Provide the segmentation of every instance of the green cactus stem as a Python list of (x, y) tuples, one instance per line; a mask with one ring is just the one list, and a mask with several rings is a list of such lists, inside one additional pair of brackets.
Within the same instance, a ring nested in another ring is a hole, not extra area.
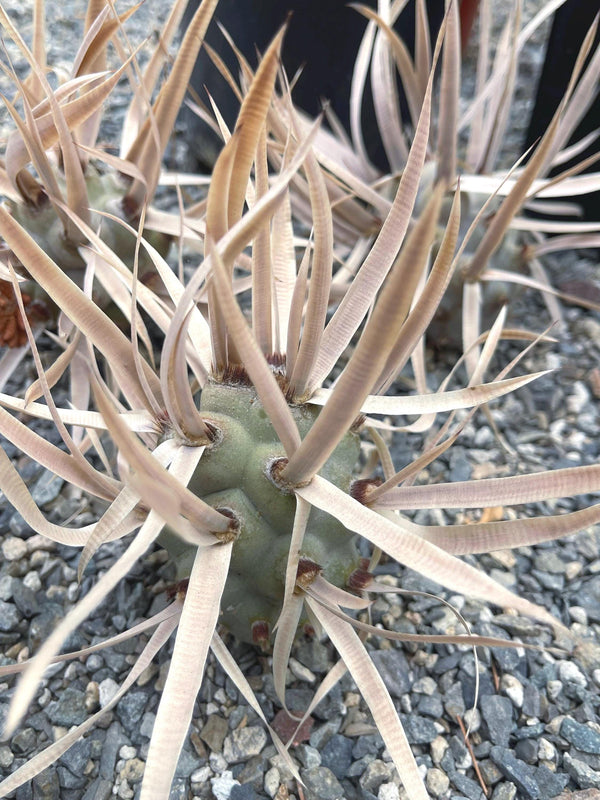
[[(11, 214), (58, 265), (76, 281), (83, 272), (85, 264), (78, 251), (79, 241), (70, 241), (65, 235), (62, 223), (46, 194), (40, 193), (36, 203), (8, 201)], [(136, 220), (131, 220), (123, 209), (123, 199), (128, 187), (128, 182), (112, 171), (101, 172), (89, 162), (86, 173), (86, 185), (90, 208), (109, 213), (134, 225)], [(136, 238), (120, 224), (92, 212), (91, 220), (94, 230), (101, 226), (101, 237), (106, 244), (123, 262), (132, 267), (134, 259)], [(166, 255), (170, 242), (169, 236), (145, 230), (144, 236), (162, 255)], [(140, 276), (153, 265), (144, 249), (140, 247), (139, 256)], [(66, 192), (64, 177), (60, 176), (58, 180), (61, 191)]]
[[(222, 600), (222, 622), (240, 640), (264, 644), (279, 615), (283, 599), (286, 568), (296, 505), (294, 497), (277, 487), (270, 476), (272, 465), (285, 456), (284, 450), (254, 389), (248, 386), (209, 383), (202, 391), (200, 411), (216, 432), (215, 441), (204, 455), (189, 484), (191, 490), (214, 508), (231, 510), (240, 524), (240, 533), (234, 545), (229, 575)], [(360, 563), (354, 536), (330, 515), (313, 507), (310, 515), (300, 555), (319, 565), (326, 580), (343, 587)], [(353, 471), (358, 459), (360, 446), (358, 434), (347, 433), (319, 473), (347, 493), (350, 488)], [(176, 562), (178, 581), (189, 575), (196, 550), (182, 541), (171, 531), (164, 531), (159, 540)], [(305, 436), (321, 410), (316, 406), (303, 405), (290, 408), (301, 435)]]

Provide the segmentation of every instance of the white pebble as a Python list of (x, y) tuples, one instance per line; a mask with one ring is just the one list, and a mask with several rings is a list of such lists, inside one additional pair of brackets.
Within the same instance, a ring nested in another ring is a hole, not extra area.
[(521, 708), (524, 701), (524, 689), (522, 684), (515, 676), (508, 674), (502, 675), (501, 684), (502, 690), (511, 701), (516, 708)]
[(554, 762), (556, 760), (557, 752), (555, 746), (548, 740), (542, 737), (538, 743), (538, 759), (541, 761), (550, 761)]
[(575, 381), (571, 386), (571, 394), (566, 399), (566, 406), (568, 411), (575, 414), (579, 414), (590, 401), (590, 392), (582, 381)]
[(191, 784), (197, 784), (202, 785), (206, 783), (213, 775), (211, 768), (207, 765), (194, 771), (190, 777)]
[(443, 758), (449, 745), (446, 740), (443, 736), (437, 736), (430, 744), (431, 757), (434, 764), (439, 764)]
[(550, 700), (554, 700), (558, 697), (561, 692), (563, 687), (561, 681), (557, 680), (548, 680), (546, 687), (548, 696)]
[(389, 782), (381, 785), (378, 792), (378, 800), (399, 800), (399, 790), (397, 785), (393, 783)]
[(136, 757), (138, 751), (134, 747), (127, 745), (123, 745), (119, 751), (119, 757), (125, 760), (129, 760)]
[(468, 727), (470, 734), (478, 731), (481, 726), (481, 714), (477, 708), (471, 708), (465, 711), (464, 718), (465, 723)]
[(39, 591), (41, 589), (42, 585), (40, 577), (37, 571), (30, 571), (24, 576), (23, 580), (23, 584), (32, 591), (35, 592)]
[(583, 688), (587, 686), (587, 679), (586, 677), (575, 663), (570, 661), (560, 662), (558, 671), (561, 680), (565, 683), (572, 683)]
[(24, 540), (17, 537), (9, 536), (4, 541), (2, 544), (2, 551), (5, 561), (14, 561), (23, 558), (27, 552), (27, 546)]
[(412, 691), (419, 694), (423, 694), (427, 696), (431, 696), (436, 691), (437, 685), (436, 681), (429, 676), (424, 676), (415, 682), (412, 687)]
[(209, 762), (212, 769), (215, 774), (219, 774), (226, 770), (228, 766), (228, 763), (221, 753), (211, 753), (209, 757)]
[(240, 782), (233, 778), (232, 772), (226, 770), (219, 776), (211, 779), (212, 792), (216, 800), (227, 800), (229, 799), (233, 786), (240, 786)]
[(280, 775), (278, 770), (274, 766), (265, 773), (264, 780), (264, 788), (268, 795), (273, 798), (278, 792), (280, 784)]
[(113, 698), (119, 689), (119, 685), (112, 678), (107, 678), (100, 682), (98, 687), (99, 691), (99, 700), (100, 708), (104, 708)]
[(316, 675), (294, 658), (289, 658), (289, 668), (293, 675), (299, 680), (312, 684), (316, 681)]
[(441, 797), (446, 794), (449, 787), (449, 777), (441, 770), (436, 768), (432, 768), (427, 771), (426, 780), (426, 786), (430, 793), (435, 797)]

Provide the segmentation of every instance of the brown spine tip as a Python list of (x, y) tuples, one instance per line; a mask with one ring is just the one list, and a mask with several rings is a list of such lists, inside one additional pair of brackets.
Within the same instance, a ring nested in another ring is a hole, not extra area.
[(358, 592), (367, 590), (373, 579), (373, 575), (365, 569), (361, 567), (359, 567), (351, 573), (347, 581), (347, 587), (353, 591)]
[(369, 495), (373, 490), (382, 484), (382, 479), (377, 477), (372, 479), (365, 479), (355, 480), (350, 487), (350, 494), (352, 498), (364, 505), (369, 505)]
[(122, 199), (120, 204), (124, 219), (127, 222), (133, 226), (139, 221), (140, 211), (140, 205), (137, 200), (129, 195), (125, 195)]
[(310, 559), (305, 557), (301, 557), (298, 564), (296, 580), (296, 585), (303, 589), (307, 587), (322, 573), (322, 567)]
[(270, 640), (270, 624), (265, 620), (257, 620), (252, 623), (251, 630), (252, 642), (264, 651), (269, 650)]
[(189, 578), (185, 578), (175, 584), (168, 586), (165, 591), (168, 600), (171, 601), (176, 600), (182, 602), (185, 598), (189, 582)]

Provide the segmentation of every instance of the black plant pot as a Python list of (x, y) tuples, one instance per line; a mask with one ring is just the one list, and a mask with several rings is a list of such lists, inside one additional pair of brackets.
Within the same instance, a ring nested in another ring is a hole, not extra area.
[[(530, 122), (525, 144), (526, 149), (543, 135), (566, 90), (580, 47), (595, 17), (600, 10), (600, 2), (596, 0), (568, 0), (556, 11), (548, 41), (544, 66), (541, 74), (534, 108)], [(576, 142), (600, 126), (600, 90), (592, 105), (572, 136), (571, 143)], [(577, 202), (583, 207), (585, 220), (600, 220), (600, 191), (577, 198)], [(599, 151), (600, 137), (589, 146), (585, 152), (577, 157), (578, 161)], [(600, 161), (592, 165), (588, 171), (599, 171)], [(600, 28), (596, 33), (595, 46), (600, 42)], [(561, 165), (561, 170), (573, 164)]]
[[(328, 101), (345, 128), (349, 128), (348, 110), (352, 72), (357, 51), (367, 23), (365, 18), (343, 0), (220, 0), (216, 15), (251, 65), (257, 65), (257, 51), (262, 52), (291, 12), (282, 54), (283, 64), (290, 79), (303, 68), (292, 94), (296, 106), (313, 115), (318, 114), (324, 101)], [(229, 126), (234, 124), (239, 106), (234, 94), (203, 48), (194, 69), (191, 84), (201, 101), (207, 104), (207, 91), (212, 95)], [(212, 165), (222, 143), (194, 113), (187, 108), (183, 113), (191, 150), (199, 162), (205, 166)], [(383, 169), (386, 165), (368, 94), (362, 116), (370, 158)], [(206, 35), (206, 42), (217, 51), (235, 77), (239, 74), (238, 62), (214, 21)], [(409, 43), (414, 39), (414, 3), (409, 3), (398, 19), (396, 27), (405, 41)], [(444, 0), (428, 0), (427, 7), (433, 36), (437, 33), (443, 16)], [(198, 0), (190, 0), (183, 23), (185, 27), (198, 5)], [(376, 8), (376, 0), (366, 0), (366, 4)]]

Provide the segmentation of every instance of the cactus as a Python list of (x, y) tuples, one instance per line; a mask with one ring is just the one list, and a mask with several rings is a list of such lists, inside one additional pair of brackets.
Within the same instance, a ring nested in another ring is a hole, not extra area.
[[(118, 46), (118, 33), (135, 8), (117, 16), (113, 6), (103, 0), (89, 0), (85, 18), (84, 39), (74, 59), (72, 76), (53, 89), (46, 78), (46, 46), (40, 33), (44, 28), (44, 3), (35, 2), (33, 26), (37, 36), (30, 50), (4, 9), (0, 6), (0, 23), (30, 66), (30, 74), (22, 81), (14, 77), (16, 96), (14, 104), (8, 101), (5, 106), (17, 126), (6, 142), (4, 161), (0, 162), (0, 184), (8, 212), (62, 270), (81, 286), (87, 263), (80, 248), (89, 244), (89, 230), (99, 230), (108, 251), (132, 270), (137, 253), (137, 273), (143, 278), (153, 267), (145, 249), (137, 247), (135, 232), (141, 227), (141, 214), (152, 214), (150, 204), (158, 186), (162, 155), (169, 139), (193, 63), (217, 0), (203, 5), (190, 24), (189, 31), (171, 67), (170, 74), (151, 104), (152, 95), (184, 8), (184, 0), (175, 2), (165, 26), (164, 34), (141, 77), (123, 124), (121, 148), (123, 154), (118, 158), (103, 151), (97, 140), (103, 107), (118, 81), (135, 61), (135, 53), (113, 72), (106, 71), (108, 44), (112, 41)], [(32, 323), (46, 322), (57, 311), (48, 294), (29, 275), (10, 248), (1, 243), (0, 261), (15, 268), (26, 296), (35, 300), (40, 313), (29, 315)], [(142, 237), (164, 257), (172, 241), (172, 226), (178, 226), (178, 216), (159, 212), (160, 222), (142, 230)], [(11, 347), (25, 344), (17, 307), (4, 300), (1, 312), (4, 333), (0, 342)], [(96, 303), (109, 304), (111, 292), (95, 283), (94, 292)], [(12, 297), (11, 279), (7, 267), (0, 274), (4, 279), (3, 297)], [(22, 118), (17, 111), (19, 101), (23, 107)]]
[[(86, 167), (85, 180), (87, 199), (91, 212), (89, 223), (94, 230), (100, 228), (103, 241), (126, 265), (133, 269), (137, 238), (125, 227), (105, 216), (109, 214), (130, 224), (135, 224), (136, 218), (125, 214), (124, 201), (131, 182), (111, 170), (102, 169), (102, 165), (89, 161)], [(81, 281), (86, 264), (79, 251), (82, 237), (65, 235), (64, 221), (60, 219), (47, 194), (38, 188), (36, 203), (28, 199), (21, 202), (7, 200), (7, 207), (14, 218), (61, 268), (78, 282)], [(162, 255), (166, 257), (172, 238), (159, 232), (145, 230), (143, 234), (146, 239)], [(151, 265), (151, 261), (142, 249), (139, 266), (140, 274), (144, 275)], [(63, 173), (55, 175), (62, 194), (66, 196), (66, 183)]]
[[(347, 254), (360, 250), (384, 221), (399, 180), (415, 180), (408, 158), (409, 146), (424, 121), (420, 116), (429, 72), (439, 62), (437, 87), (415, 215), (421, 213), (435, 183), (441, 179), (462, 192), (462, 257), (427, 337), (433, 346), (469, 349), (483, 330), (489, 329), (500, 307), (508, 303), (510, 321), (511, 303), (527, 286), (541, 292), (552, 322), (563, 319), (557, 298), (594, 310), (600, 310), (593, 291), (576, 295), (558, 291), (546, 273), (544, 254), (598, 245), (598, 221), (580, 224), (578, 198), (600, 189), (600, 172), (580, 176), (598, 157), (581, 158), (587, 140), (567, 145), (592, 102), (600, 73), (600, 49), (593, 47), (596, 25), (592, 26), (583, 43), (568, 88), (540, 144), (526, 159), (515, 150), (513, 127), (521, 124), (526, 110), (514, 106), (516, 81), (523, 46), (549, 15), (544, 5), (521, 29), (521, 14), (510, 4), (481, 3), (476, 61), (473, 90), (469, 81), (461, 82), (461, 48), (458, 3), (447, 3), (445, 44), (441, 53), (431, 46), (426, 6), (416, 2), (415, 37), (417, 50), (413, 56), (393, 27), (405, 4), (378, 7), (378, 13), (364, 4), (354, 7), (370, 21), (354, 71), (350, 116), (352, 122), (350, 136), (340, 136), (336, 129), (319, 133), (314, 152), (326, 171), (338, 247)], [(373, 118), (362, 102), (369, 76), (381, 142), (390, 168), (384, 173), (369, 161)], [(285, 138), (286, 100), (280, 98), (270, 121), (281, 145)], [(493, 58), (489, 48), (498, 19), (502, 19), (507, 45)], [(299, 213), (306, 213), (307, 185), (298, 179), (294, 185)], [(555, 220), (557, 214), (569, 215), (567, 220)], [(398, 83), (405, 102), (399, 103)], [(535, 211), (535, 216), (523, 219), (528, 211)], [(465, 299), (476, 292), (478, 301)], [(280, 157), (274, 146), (273, 159)]]
[[(296, 504), (292, 492), (283, 494), (270, 478), (271, 467), (286, 454), (252, 385), (209, 383), (202, 391), (200, 412), (215, 434), (213, 441), (191, 478), (188, 488), (214, 508), (229, 509), (239, 524), (239, 533), (233, 548), (229, 573), (222, 599), (222, 622), (239, 640), (257, 643), (267, 643), (282, 609), (286, 570)], [(346, 586), (351, 573), (359, 566), (358, 554), (353, 536), (333, 517), (316, 508), (311, 515), (302, 545), (302, 556), (319, 565), (325, 578), (336, 586)], [(344, 492), (349, 492), (360, 449), (358, 434), (348, 431), (319, 473)], [(189, 578), (196, 548), (187, 546), (173, 532), (164, 532), (159, 539), (176, 563), (178, 578)], [(318, 415), (318, 406), (304, 405), (292, 407), (292, 414), (302, 436), (308, 432)]]
[[(341, 659), (324, 681), (329, 687), (348, 670), (362, 693), (410, 800), (429, 799), (393, 700), (364, 645), (366, 635), (413, 641), (419, 635), (378, 628), (344, 610), (367, 611), (369, 592), (403, 591), (374, 577), (382, 553), (449, 589), (530, 616), (565, 636), (569, 631), (546, 610), (511, 590), (459, 556), (548, 541), (600, 522), (598, 505), (567, 513), (447, 525), (421, 525), (409, 520), (404, 510), (509, 506), (600, 490), (600, 468), (594, 465), (461, 483), (417, 484), (417, 476), (451, 446), (477, 407), (530, 383), (538, 374), (510, 376), (519, 358), (484, 383), (504, 327), (502, 313), (495, 322), (463, 388), (429, 390), (420, 344), (465, 244), (460, 225), (461, 201), (456, 191), (450, 209), (442, 209), (451, 179), (438, 179), (417, 218), (412, 219), (422, 174), (434, 77), (428, 78), (420, 127), (408, 157), (408, 167), (375, 241), (366, 251), (352, 281), (336, 283), (332, 271), (336, 241), (325, 177), (312, 150), (317, 127), (300, 135), (292, 118), (280, 172), (267, 174), (267, 137), (284, 30), (270, 45), (249, 84), (236, 126), (215, 166), (206, 203), (204, 251), (190, 276), (176, 276), (147, 242), (142, 242), (164, 283), (165, 299), (111, 262), (131, 297), (129, 336), (124, 335), (5, 208), (0, 208), (0, 235), (22, 264), (74, 324), (64, 350), (46, 372), (33, 343), (38, 379), (21, 398), (0, 397), (0, 433), (46, 468), (105, 504), (99, 521), (79, 528), (46, 520), (5, 451), (0, 448), (0, 475), (4, 496), (36, 531), (54, 541), (83, 548), (77, 577), (104, 542), (126, 537), (121, 554), (59, 622), (32, 660), (0, 666), (0, 677), (23, 671), (7, 715), (5, 736), (13, 735), (49, 663), (89, 655), (90, 649), (58, 655), (67, 638), (158, 541), (166, 544), (180, 579), (162, 611), (119, 636), (119, 640), (155, 629), (110, 702), (0, 782), (0, 794), (8, 795), (51, 764), (116, 705), (177, 630), (170, 667), (157, 711), (140, 792), (140, 800), (167, 800), (192, 717), (210, 650), (259, 717), (269, 722), (222, 636), (221, 622), (241, 639), (273, 648), (273, 684), (283, 706), (292, 643), (305, 619), (329, 636)], [(378, 427), (389, 418), (396, 427), (432, 433), (416, 460), (397, 470)], [(314, 231), (297, 267), (290, 185), (300, 177), (307, 186)], [(74, 393), (71, 404), (58, 408), (51, 389), (57, 373), (83, 364), (96, 407), (90, 411), (85, 391)], [(157, 322), (156, 361), (137, 345), (139, 307)], [(67, 449), (50, 443), (21, 422), (21, 416), (46, 419), (50, 413)], [(527, 646), (466, 634), (428, 635), (426, 641), (458, 645)], [(413, 363), (418, 395), (387, 393), (409, 361)], [(291, 774), (301, 779), (289, 751), (274, 733), (273, 740)], [(369, 441), (378, 461), (359, 462), (359, 445)], [(89, 246), (106, 253), (106, 245), (90, 230)], [(236, 297), (251, 284), (251, 308)], [(437, 431), (433, 423), (442, 412), (450, 416)], [(417, 426), (401, 424), (405, 416), (417, 416)], [(67, 426), (85, 430), (83, 438), (72, 436)], [(88, 457), (93, 445), (101, 459)]]

